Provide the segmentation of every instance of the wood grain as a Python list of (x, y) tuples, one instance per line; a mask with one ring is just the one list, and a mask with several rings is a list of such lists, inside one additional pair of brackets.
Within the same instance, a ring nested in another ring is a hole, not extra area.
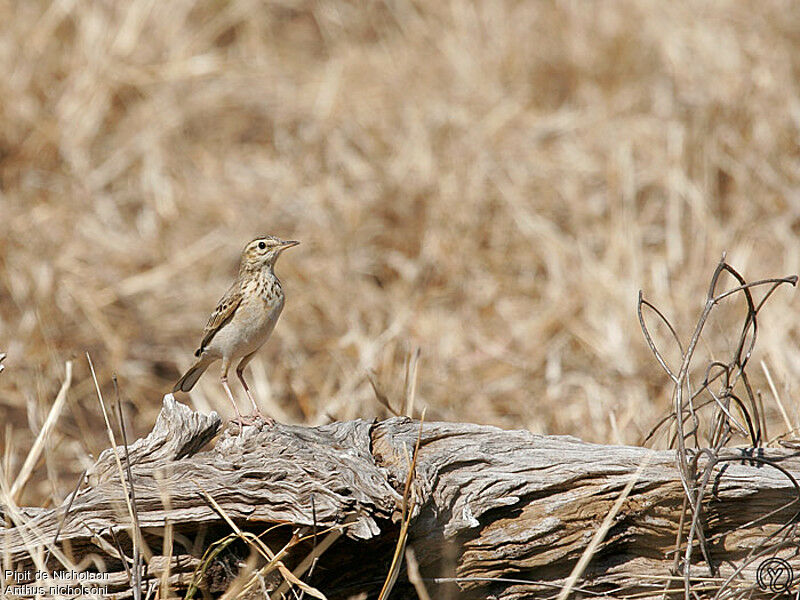
[[(673, 571), (674, 548), (684, 499), (673, 452), (590, 444), (568, 436), (546, 436), (463, 423), (424, 423), (414, 483), (418, 501), (413, 512), (409, 540), (419, 562), (423, 581), (434, 597), (519, 599), (555, 596), (606, 514), (646, 456), (650, 457), (578, 586), (584, 595), (607, 594), (617, 597), (660, 597), (671, 577), (671, 598), (683, 594), (681, 576)], [(205, 548), (231, 531), (200, 491), (208, 493), (241, 528), (258, 534), (274, 523), (283, 523), (262, 538), (275, 550), (295, 533), (307, 534), (312, 528), (341, 527), (345, 534), (325, 552), (309, 581), (329, 598), (374, 597), (383, 582), (397, 539), (403, 489), (420, 424), (404, 417), (381, 422), (353, 421), (314, 427), (283, 425), (267, 428), (229, 426), (209, 449), (201, 449), (220, 431), (220, 417), (197, 414), (168, 396), (152, 433), (129, 447), (139, 519), (152, 553), (148, 572), (157, 579), (169, 561), (172, 591), (184, 589)], [(720, 596), (728, 597), (756, 588), (756, 568), (763, 558), (747, 561), (748, 554), (779, 530), (788, 542), (784, 555), (800, 578), (795, 525), (780, 529), (797, 517), (797, 488), (783, 472), (751, 457), (748, 449), (728, 449), (703, 504), (703, 531), (710, 544), (714, 577), (697, 550), (691, 572), (700, 597), (712, 597), (735, 568), (745, 566)], [(60, 532), (59, 545), (77, 562), (91, 553), (101, 554), (118, 590), (128, 594), (122, 563), (107, 549), (116, 539), (128, 550), (130, 525), (116, 463), (107, 449), (91, 470)], [(30, 567), (29, 548), (52, 541), (64, 512), (57, 510), (31, 510), (27, 526), (2, 529), (2, 546), (20, 568)], [(223, 589), (248, 553), (232, 548), (230, 556), (221, 557), (206, 583), (210, 591)], [(755, 457), (768, 458), (796, 477), (800, 476), (800, 456), (785, 449), (758, 449)], [(161, 556), (163, 527), (168, 520), (177, 534), (172, 559)], [(311, 550), (310, 541), (294, 547), (284, 562), (291, 568)], [(404, 573), (391, 598), (417, 598)], [(267, 579), (267, 586), (277, 586), (281, 579)]]

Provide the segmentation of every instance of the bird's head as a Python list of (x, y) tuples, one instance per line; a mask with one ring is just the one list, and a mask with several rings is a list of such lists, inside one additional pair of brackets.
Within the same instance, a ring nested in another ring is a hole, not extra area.
[(249, 243), (243, 251), (242, 258), (241, 267), (248, 270), (259, 269), (266, 267), (273, 267), (279, 256), (283, 251), (300, 243), (297, 241), (285, 241), (273, 236), (266, 235), (258, 237)]

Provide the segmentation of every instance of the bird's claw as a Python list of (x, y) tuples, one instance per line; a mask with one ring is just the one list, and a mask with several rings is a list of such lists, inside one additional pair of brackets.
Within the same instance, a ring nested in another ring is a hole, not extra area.
[(249, 416), (247, 416), (255, 421), (261, 420), (266, 426), (271, 427), (275, 425), (275, 420), (270, 417), (265, 415), (259, 411), (257, 411)]
[(247, 425), (255, 426), (260, 425), (271, 427), (275, 425), (275, 421), (270, 417), (266, 416), (259, 412), (249, 415), (238, 415), (234, 421), (239, 424), (241, 430)]

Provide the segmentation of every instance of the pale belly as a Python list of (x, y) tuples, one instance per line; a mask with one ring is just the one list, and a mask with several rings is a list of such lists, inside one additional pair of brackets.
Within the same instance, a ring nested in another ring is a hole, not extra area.
[(262, 299), (258, 298), (237, 308), (234, 318), (224, 325), (214, 336), (206, 348), (204, 355), (232, 360), (252, 353), (259, 349), (267, 340), (272, 332), (283, 308), (283, 300), (268, 308)]

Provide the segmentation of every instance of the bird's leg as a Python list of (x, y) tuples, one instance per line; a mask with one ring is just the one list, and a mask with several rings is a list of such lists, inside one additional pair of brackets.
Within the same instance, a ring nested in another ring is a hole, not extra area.
[(251, 360), (255, 353), (253, 352), (242, 359), (238, 365), (236, 371), (238, 377), (254, 409), (254, 415), (263, 419), (267, 425), (274, 425), (275, 421), (270, 417), (263, 415), (258, 406), (243, 375), (243, 371), (245, 367)]
[(229, 363), (228, 359), (223, 359), (223, 362), (221, 372), (221, 382), (225, 390), (230, 401), (234, 408), (239, 425), (241, 430), (243, 430), (245, 424), (245, 420), (239, 411), (228, 383), (227, 375), (228, 371)]
[(244, 422), (242, 416), (239, 411), (234, 399), (230, 388), (227, 379), (227, 375), (221, 375), (221, 382), (227, 394), (230, 401), (234, 408), (236, 414), (237, 420), (241, 428), (245, 427), (244, 426)]

